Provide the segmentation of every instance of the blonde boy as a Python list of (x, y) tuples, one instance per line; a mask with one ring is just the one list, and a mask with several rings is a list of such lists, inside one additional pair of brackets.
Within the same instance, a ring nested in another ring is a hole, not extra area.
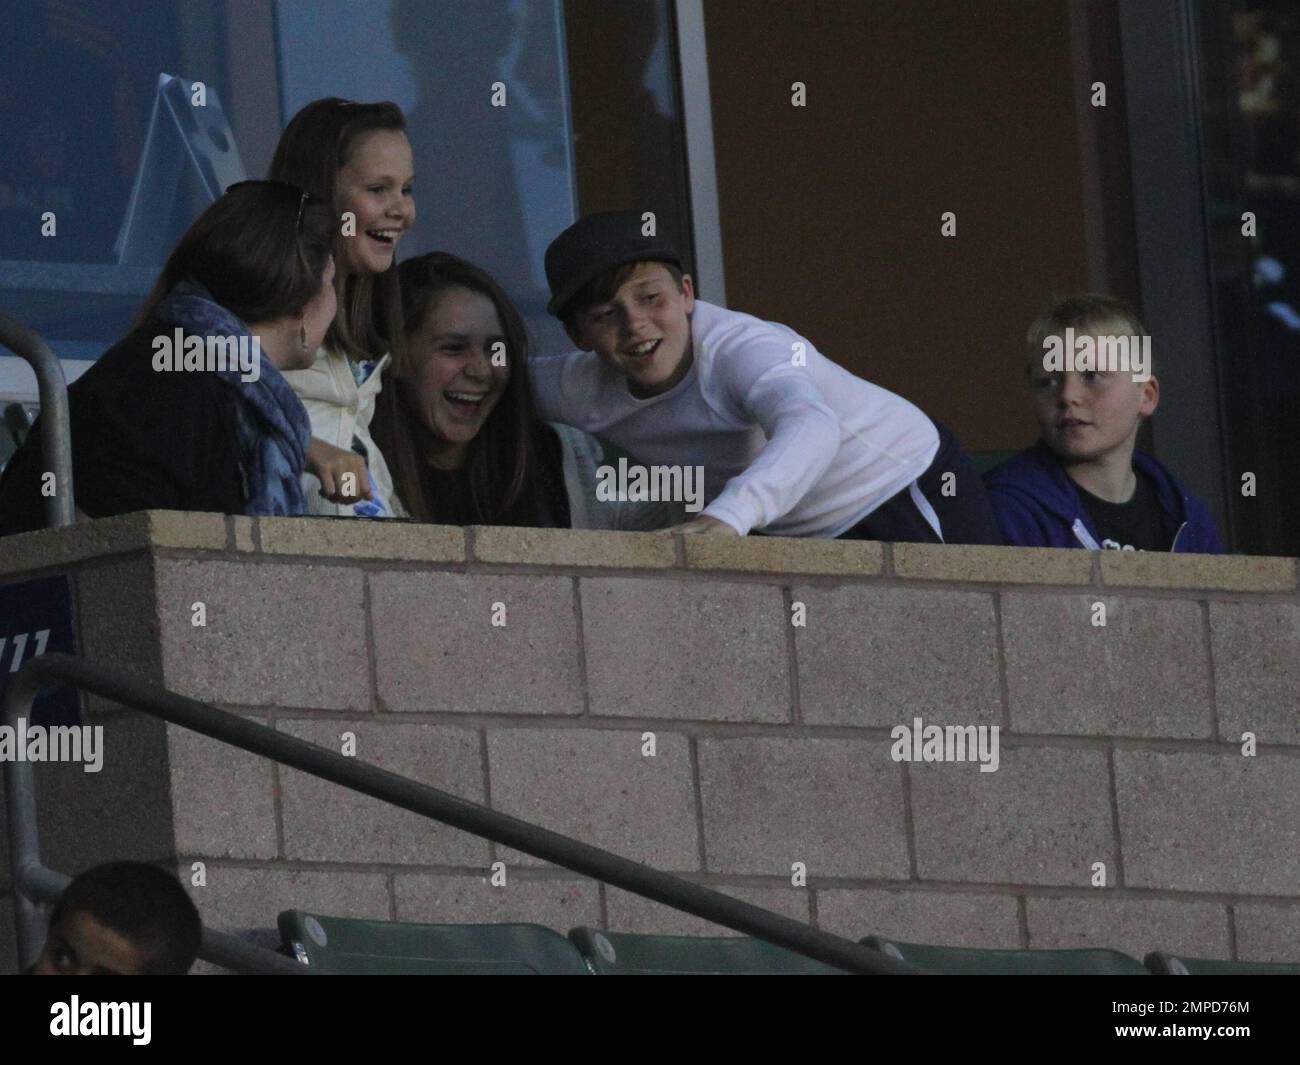
[(1085, 293), (1050, 303), (1030, 326), (1027, 337), (1028, 374), (1032, 405), (1040, 427), (1040, 442), (984, 476), (989, 496), (1007, 545), (1224, 553), (1213, 521), (1204, 503), (1189, 493), (1163, 464), (1134, 448), (1139, 427), (1158, 407), (1160, 388), (1152, 366), (1150, 336), (1132, 306), (1110, 297)]

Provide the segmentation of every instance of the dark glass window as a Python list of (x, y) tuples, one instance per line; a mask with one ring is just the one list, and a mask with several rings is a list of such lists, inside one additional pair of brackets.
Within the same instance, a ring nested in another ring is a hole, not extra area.
[[(125, 332), (171, 246), (218, 190), (238, 178), (264, 176), (283, 125), (306, 102), (325, 95), (397, 102), (407, 114), (416, 167), (417, 223), (399, 248), (403, 258), (440, 248), (476, 261), (497, 275), (524, 312), (538, 352), (556, 352), (569, 347), (560, 327), (545, 314), (544, 247), (580, 210), (650, 201), (672, 227), (685, 231), (685, 192), (668, 2), (611, 5), (543, 0), (276, 0), (231, 3), (220, 0), (35, 0), (6, 5), (0, 51), (0, 307), (47, 338), (73, 378)], [(24, 362), (0, 352), (0, 401), (35, 398), (35, 381)], [(185, 106), (197, 81), (205, 87), (209, 110)], [(575, 137), (573, 93), (585, 96)], [(55, 236), (42, 235), (43, 216), (55, 214)], [(159, 89), (162, 74), (178, 78)]]
[(654, 211), (660, 231), (672, 234), (690, 269), (693, 260), (686, 163), (672, 4), (666, 0), (636, 0), (611, 4), (606, 0), (568, 0), (565, 10), (579, 204), (582, 213), (629, 208)]
[(1300, 11), (1292, 1), (1256, 2), (1203, 2), (1197, 8), (1201, 106), (1205, 151), (1207, 211), (1214, 276), (1214, 316), (1222, 410), (1230, 472), (1228, 500), (1238, 546), (1249, 554), (1300, 555), (1300, 467), (1293, 454), (1300, 435)]

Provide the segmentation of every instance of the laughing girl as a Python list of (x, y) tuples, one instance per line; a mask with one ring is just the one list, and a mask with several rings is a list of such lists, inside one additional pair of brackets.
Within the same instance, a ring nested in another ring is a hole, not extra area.
[(332, 97), (313, 101), (295, 115), (280, 138), (271, 166), (271, 179), (295, 183), (335, 208), (338, 220), (334, 257), (337, 267), (338, 314), (310, 368), (285, 375), (309, 412), (313, 431), (304, 486), (310, 514), (404, 517), (385, 458), (370, 435), (370, 425), (386, 368), (398, 361), (403, 338), (395, 247), (414, 222), (412, 154), (401, 109), (391, 103), (357, 104)]

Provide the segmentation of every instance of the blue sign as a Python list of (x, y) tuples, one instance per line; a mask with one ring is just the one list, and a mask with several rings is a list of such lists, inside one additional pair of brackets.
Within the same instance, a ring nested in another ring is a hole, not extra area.
[[(0, 586), (0, 700), (4, 696), (12, 677), (26, 661), (35, 656), (48, 653), (77, 654), (72, 614), (70, 585), (67, 576), (54, 576)], [(62, 686), (44, 690), (36, 699), (29, 720), (30, 725), (79, 725), (81, 721), (80, 697), (77, 689)]]

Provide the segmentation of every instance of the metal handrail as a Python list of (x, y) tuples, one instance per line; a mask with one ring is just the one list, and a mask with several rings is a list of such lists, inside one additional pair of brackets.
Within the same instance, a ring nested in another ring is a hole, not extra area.
[(31, 365), (37, 377), (41, 412), (41, 443), (46, 469), (55, 475), (55, 491), (46, 497), (45, 506), (47, 527), (71, 526), (75, 520), (75, 511), (70, 424), (66, 380), (61, 361), (37, 333), (10, 317), (0, 314), (0, 345), (7, 347)]
[[(290, 767), (615, 886), (853, 973), (914, 974), (921, 970), (859, 944), (557, 833), (326, 749), (135, 678), (113, 668), (57, 653), (30, 658), (14, 677), (4, 700), (3, 721), (12, 726), (29, 710), (40, 687), (55, 682), (65, 683)], [(40, 865), (31, 768), (27, 762), (7, 762), (4, 766), (20, 955), (28, 965), (43, 935), (35, 905), (25, 899), (19, 884), (26, 884), (26, 871)]]

